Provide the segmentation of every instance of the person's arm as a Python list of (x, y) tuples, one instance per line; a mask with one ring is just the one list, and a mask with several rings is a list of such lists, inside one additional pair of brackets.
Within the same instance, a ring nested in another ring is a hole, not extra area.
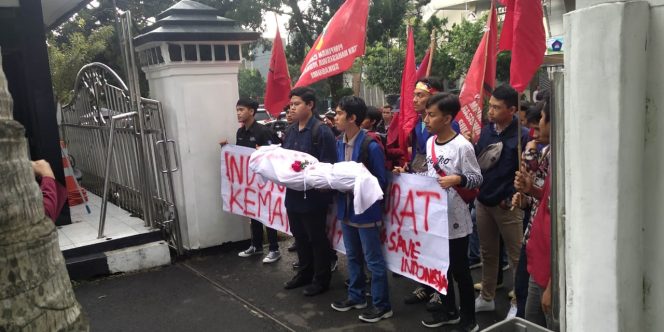
[(545, 289), (543, 293), (542, 294), (541, 303), (542, 309), (545, 314), (550, 314), (552, 311), (552, 292), (551, 287), (552, 289), (552, 283), (550, 278)]
[(40, 160), (32, 163), (34, 175), (41, 178), (40, 185), (40, 190), (42, 191), (43, 203), (45, 213), (51, 220), (55, 221), (59, 215), (64, 203), (64, 198), (58, 196), (58, 185), (55, 180), (53, 172), (49, 164), (44, 160)]
[(460, 151), (461, 171), (460, 175), (462, 179), (460, 185), (462, 187), (469, 189), (479, 188), (483, 181), (481, 170), (474, 152), (474, 148), (470, 145), (463, 145)]

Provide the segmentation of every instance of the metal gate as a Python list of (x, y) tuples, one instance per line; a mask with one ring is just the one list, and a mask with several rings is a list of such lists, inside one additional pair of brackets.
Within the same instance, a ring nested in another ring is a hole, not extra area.
[[(140, 109), (135, 112), (129, 88), (112, 69), (102, 63), (92, 63), (83, 67), (77, 75), (73, 101), (62, 108), (61, 131), (76, 168), (83, 173), (82, 186), (113, 203), (141, 217), (147, 226), (161, 229), (170, 246), (182, 254), (182, 245), (174, 191), (172, 173), (178, 170), (175, 142), (168, 137), (161, 102), (140, 97)], [(105, 207), (102, 207), (99, 236), (103, 236)]]

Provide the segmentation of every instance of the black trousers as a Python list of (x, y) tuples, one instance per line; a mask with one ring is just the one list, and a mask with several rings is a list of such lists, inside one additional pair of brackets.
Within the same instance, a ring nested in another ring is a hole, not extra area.
[(297, 247), (298, 259), (301, 267), (298, 273), (300, 277), (325, 287), (328, 287), (331, 279), (330, 261), (331, 257), (330, 253), (332, 249), (326, 233), (326, 223), (327, 209), (325, 208), (319, 210), (305, 213), (300, 213), (288, 212), (288, 215), (291, 231), (297, 243)]
[[(264, 225), (259, 221), (252, 219), (251, 220), (252, 244), (257, 250), (263, 250), (263, 229)], [(277, 251), (279, 248), (278, 242), (277, 231), (269, 227), (265, 226), (268, 240), (269, 244), (269, 251)]]
[(456, 313), (458, 310), (456, 305), (455, 286), (455, 281), (459, 290), (460, 316), (463, 323), (475, 322), (475, 295), (472, 277), (470, 272), (467, 251), (468, 253), (469, 236), (461, 238), (449, 240), (449, 249), (450, 263), (447, 275), (448, 283), (447, 295), (443, 297), (443, 302), (448, 313)]

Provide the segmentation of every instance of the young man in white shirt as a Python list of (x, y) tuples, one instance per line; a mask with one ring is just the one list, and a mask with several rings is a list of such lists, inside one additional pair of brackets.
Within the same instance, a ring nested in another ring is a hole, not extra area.
[[(467, 253), (470, 235), (473, 227), (468, 205), (461, 194), (479, 187), (483, 181), (481, 171), (476, 158), (473, 145), (453, 129), (452, 123), (460, 109), (460, 102), (458, 96), (447, 93), (439, 93), (434, 95), (428, 100), (424, 120), (425, 128), (431, 135), (426, 144), (427, 175), (438, 179), (439, 185), (448, 192), (448, 201), (449, 248), (448, 293), (443, 299), (444, 309), (433, 313), (431, 319), (422, 321), (423, 325), (430, 327), (439, 327), (445, 325), (458, 323), (462, 331), (478, 331), (479, 327), (476, 322), (475, 317), (474, 291)], [(456, 306), (454, 286), (454, 280), (458, 285), (460, 301), (460, 311)]]

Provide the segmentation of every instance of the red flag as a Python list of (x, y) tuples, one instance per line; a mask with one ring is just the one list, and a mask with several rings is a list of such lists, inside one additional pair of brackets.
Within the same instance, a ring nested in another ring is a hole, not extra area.
[(482, 109), (484, 98), (490, 94), (495, 85), (497, 53), (497, 19), (495, 7), (492, 5), (490, 15), (487, 21), (484, 35), (481, 40), (475, 53), (463, 85), (459, 98), (462, 107), (456, 118), (459, 124), (462, 133), (470, 132), (473, 141), (476, 142), (479, 137), (482, 125)]
[[(507, 9), (506, 20), (501, 34), (506, 35), (504, 42), (501, 36), (501, 49), (511, 49), (510, 85), (516, 89), (519, 93), (523, 92), (542, 63), (546, 50), (546, 40), (543, 22), (543, 11), (541, 2), (538, 0), (506, 0)], [(509, 17), (511, 22), (506, 22)], [(509, 44), (511, 38), (511, 47)]]
[(404, 68), (402, 74), (401, 90), (400, 109), (399, 113), (393, 119), (388, 130), (388, 137), (387, 141), (389, 146), (397, 141), (397, 147), (401, 150), (408, 161), (409, 155), (407, 152), (408, 148), (408, 139), (418, 119), (418, 115), (415, 110), (413, 102), (415, 85), (417, 80), (416, 74), (414, 50), (414, 40), (412, 27), (409, 27), (406, 54)]
[(294, 87), (306, 86), (328, 77), (342, 73), (352, 66), (356, 57), (364, 55), (365, 49), (366, 29), (369, 5), (369, 0), (347, 0), (339, 9), (328, 23), (321, 35), (319, 35), (312, 48), (307, 55), (301, 67), (302, 74)]
[(270, 66), (268, 74), (266, 91), (264, 101), (265, 107), (269, 113), (276, 117), (281, 113), (285, 106), (289, 104), (289, 95), (291, 88), (291, 81), (286, 58), (279, 30), (278, 28), (274, 41), (270, 61)]
[(417, 71), (416, 75), (417, 79), (422, 79), (426, 77), (427, 75), (427, 70), (429, 65), (430, 57), (430, 53), (431, 49), (429, 47), (426, 52), (418, 68), (417, 67)]
[(513, 33), (514, 2), (514, 0), (502, 0), (501, 3), (506, 7), (506, 11), (501, 32), (499, 44), (499, 51), (508, 51), (512, 49)]

